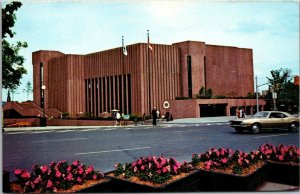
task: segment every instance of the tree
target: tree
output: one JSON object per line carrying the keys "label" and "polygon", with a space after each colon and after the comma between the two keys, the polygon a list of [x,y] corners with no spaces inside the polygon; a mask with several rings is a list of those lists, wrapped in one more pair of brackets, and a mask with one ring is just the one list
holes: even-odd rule
{"label": "tree", "polygon": [[16,44],[10,44],[8,40],[7,41],[8,36],[12,39],[16,32],[11,31],[15,23],[16,19],[15,11],[16,11],[21,7],[22,3],[18,2],[11,2],[4,7],[6,8],[2,8],[2,82],[3,88],[10,90],[15,90],[19,86],[21,82],[22,75],[27,73],[26,69],[22,66],[25,60],[24,57],[19,54],[20,49],[27,47],[27,43],[18,41]]}
{"label": "tree", "polygon": [[[271,78],[267,77],[271,90],[272,90],[277,93],[277,97],[276,101],[277,107],[280,110],[290,112],[298,112],[299,98],[299,87],[292,82],[293,79],[291,70],[286,68],[286,69],[280,68],[282,69],[276,70],[272,70],[271,73]],[[271,91],[267,96],[267,104],[271,107],[273,107],[272,96]]]}
{"label": "tree", "polygon": [[210,88],[206,89],[206,88],[202,86],[200,90],[199,91],[199,95],[198,93],[197,98],[204,99],[208,99],[212,98],[212,90]]}
{"label": "tree", "polygon": [[286,96],[286,90],[288,87],[288,86],[292,84],[291,80],[292,80],[291,74],[291,70],[286,68],[287,69],[280,68],[282,69],[276,70],[272,70],[271,72],[272,78],[269,78],[267,77],[269,84],[269,85],[273,90],[273,91],[277,93],[277,97],[280,98],[285,98]]}
{"label": "tree", "polygon": [[28,81],[25,86],[25,89],[23,89],[23,93],[24,91],[27,95],[27,101],[29,98],[30,92],[31,94],[33,90],[32,85],[30,81]]}

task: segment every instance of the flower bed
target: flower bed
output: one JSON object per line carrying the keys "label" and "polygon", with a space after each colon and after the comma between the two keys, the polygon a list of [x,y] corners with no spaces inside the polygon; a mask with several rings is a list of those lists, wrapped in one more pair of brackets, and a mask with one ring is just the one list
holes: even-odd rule
{"label": "flower bed", "polygon": [[186,189],[183,191],[189,191],[193,190],[192,184],[195,177],[195,170],[192,169],[192,165],[185,162],[182,164],[177,161],[173,158],[167,159],[162,156],[158,158],[154,156],[147,157],[142,157],[135,161],[131,163],[119,164],[115,164],[116,170],[106,175],[108,175],[113,179],[114,183],[119,190],[115,190],[115,192],[133,192],[166,191],[182,191],[183,187]]}
{"label": "flower bed", "polygon": [[192,165],[197,169],[199,169],[199,185],[198,189],[204,191],[252,191],[256,188],[263,182],[263,178],[265,175],[265,162],[261,159],[262,157],[259,151],[252,151],[249,153],[238,151],[234,151],[230,149],[222,148],[218,149],[214,148],[210,148],[207,152],[200,154],[194,154],[192,157]]}
{"label": "flower bed", "polygon": [[18,180],[15,182],[11,183],[11,191],[20,193],[27,192],[35,192],[39,193],[46,192],[72,192],[81,191],[90,187],[108,181],[104,177],[103,173],[95,171],[93,166],[88,166],[81,163],[77,160],[76,160],[71,164],[65,161],[61,161],[57,163],[53,162],[49,165],[44,165],[40,166],[38,165],[34,165],[31,173],[24,169],[15,169],[14,173]]}
{"label": "flower bed", "polygon": [[299,186],[300,160],[300,149],[293,145],[289,145],[287,146],[280,144],[277,146],[272,145],[274,144],[265,144],[261,146],[260,145],[259,150],[262,154],[264,159],[267,160],[268,166],[267,164],[268,172],[267,180],[272,182],[276,182],[286,184]]}

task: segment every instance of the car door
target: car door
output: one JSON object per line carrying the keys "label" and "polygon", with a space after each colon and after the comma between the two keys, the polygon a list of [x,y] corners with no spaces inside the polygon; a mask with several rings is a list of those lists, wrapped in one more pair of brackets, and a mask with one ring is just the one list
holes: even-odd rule
{"label": "car door", "polygon": [[269,118],[270,120],[270,124],[269,128],[281,128],[285,127],[284,122],[285,124],[284,118],[287,116],[279,112],[274,112],[272,113],[271,113]]}
{"label": "car door", "polygon": [[272,113],[270,113],[265,117],[259,118],[259,123],[261,124],[262,128],[272,128],[273,124],[275,121],[275,117],[277,116]]}

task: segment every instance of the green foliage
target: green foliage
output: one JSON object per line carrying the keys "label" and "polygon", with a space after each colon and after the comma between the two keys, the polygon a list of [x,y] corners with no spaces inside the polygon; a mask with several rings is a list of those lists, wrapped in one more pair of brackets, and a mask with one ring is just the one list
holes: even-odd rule
{"label": "green foliage", "polygon": [[257,96],[253,93],[249,92],[247,95],[247,98],[251,99],[255,99],[256,97]]}
{"label": "green foliage", "polygon": [[211,99],[212,97],[212,90],[210,88],[206,89],[206,88],[202,86],[200,90],[199,89],[199,94],[197,94],[196,98],[199,99]]}
{"label": "green foliage", "polygon": [[188,100],[192,98],[189,97],[175,97],[175,100]]}
{"label": "green foliage", "polygon": [[[294,105],[298,106],[299,104],[299,86],[294,85],[292,81],[293,79],[291,70],[286,68],[286,69],[280,68],[282,69],[276,70],[272,70],[271,72],[271,76],[273,77],[269,78],[267,77],[271,90],[272,90],[277,93],[277,97],[276,101],[281,104],[284,104],[286,108],[288,106],[293,107]],[[270,92],[265,96],[268,100],[267,102],[270,107],[272,107],[272,93]],[[284,109],[283,111],[289,111],[288,109]],[[280,110],[281,106],[278,106],[279,110]]]}
{"label": "green foliage", "polygon": [[21,7],[22,3],[18,2],[11,2],[4,7],[6,8],[2,8],[2,65],[2,82],[3,88],[12,90],[17,88],[20,84],[20,80],[22,77],[22,75],[27,73],[26,69],[22,66],[25,60],[24,57],[19,54],[19,51],[23,48],[27,48],[27,43],[18,41],[16,44],[10,44],[7,39],[6,39],[8,35],[11,39],[15,34],[12,30],[16,20],[15,10],[16,11]]}

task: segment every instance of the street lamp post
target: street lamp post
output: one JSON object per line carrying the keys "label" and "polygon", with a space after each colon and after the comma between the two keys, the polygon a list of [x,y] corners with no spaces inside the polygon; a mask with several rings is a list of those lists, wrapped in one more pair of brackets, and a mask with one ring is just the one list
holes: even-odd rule
{"label": "street lamp post", "polygon": [[42,119],[41,122],[42,120],[41,126],[46,126],[45,111],[45,92],[46,86],[44,85],[42,85],[41,89],[42,89],[41,101],[43,112]]}
{"label": "street lamp post", "polygon": [[258,88],[261,86],[266,85],[269,83],[260,84],[262,85],[257,85],[257,76],[255,77],[256,83],[256,104],[257,112],[259,112],[259,108],[258,99]]}

